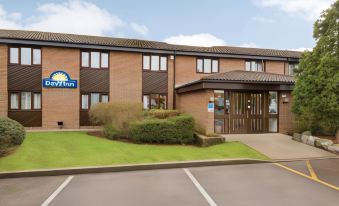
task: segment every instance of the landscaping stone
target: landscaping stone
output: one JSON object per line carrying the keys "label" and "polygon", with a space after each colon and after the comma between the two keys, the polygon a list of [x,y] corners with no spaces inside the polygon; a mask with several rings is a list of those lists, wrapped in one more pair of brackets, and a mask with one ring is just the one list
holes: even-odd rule
{"label": "landscaping stone", "polygon": [[333,145],[329,146],[328,147],[328,151],[332,152],[336,154],[339,154],[339,146]]}
{"label": "landscaping stone", "polygon": [[316,139],[314,145],[319,148],[321,148],[327,150],[329,146],[332,146],[333,145],[333,141],[326,139],[322,139],[318,138],[320,139]]}
{"label": "landscaping stone", "polygon": [[311,131],[305,131],[301,134],[303,135],[310,136],[312,136],[312,135]]}
{"label": "landscaping stone", "polygon": [[315,140],[320,139],[320,138],[312,136],[308,136],[307,141],[306,139],[306,144],[313,146],[315,145]]}
{"label": "landscaping stone", "polygon": [[305,144],[306,144],[309,136],[305,135],[301,135],[301,142]]}
{"label": "landscaping stone", "polygon": [[196,134],[197,138],[197,144],[202,147],[206,147],[218,144],[221,144],[225,142],[225,138],[221,136],[209,137],[199,134]]}
{"label": "landscaping stone", "polygon": [[299,133],[294,133],[292,139],[293,140],[300,142],[301,142],[301,134]]}

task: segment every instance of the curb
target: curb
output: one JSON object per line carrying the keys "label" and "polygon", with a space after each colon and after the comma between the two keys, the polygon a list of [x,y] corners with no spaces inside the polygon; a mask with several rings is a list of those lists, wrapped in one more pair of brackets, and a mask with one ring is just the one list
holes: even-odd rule
{"label": "curb", "polygon": [[264,163],[268,163],[272,162],[268,160],[248,159],[230,159],[226,160],[224,159],[218,160],[204,160],[192,161],[170,162],[159,163],[147,164],[137,164],[121,165],[107,166],[87,167],[65,168],[38,170],[29,170],[10,172],[0,172],[0,179],[8,178],[29,177],[47,176],[70,175],[82,174],[103,173],[115,172],[134,171],[145,170],[168,169],[180,168],[193,167],[216,166],[228,165],[249,164]]}

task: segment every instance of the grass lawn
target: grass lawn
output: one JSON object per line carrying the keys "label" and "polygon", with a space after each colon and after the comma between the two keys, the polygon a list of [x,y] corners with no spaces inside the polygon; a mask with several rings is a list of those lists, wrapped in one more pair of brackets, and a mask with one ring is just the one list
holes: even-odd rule
{"label": "grass lawn", "polygon": [[24,142],[15,153],[5,157],[0,158],[0,171],[26,170],[31,169],[39,169],[86,166],[94,166],[118,164],[141,163],[192,160],[216,159],[229,158],[245,158],[266,159],[268,158],[252,149],[245,145],[238,142],[230,142],[205,148],[201,148],[193,146],[169,145],[146,145],[126,143],[118,141],[113,141],[88,135],[84,132],[36,132],[32,133],[28,133]]}

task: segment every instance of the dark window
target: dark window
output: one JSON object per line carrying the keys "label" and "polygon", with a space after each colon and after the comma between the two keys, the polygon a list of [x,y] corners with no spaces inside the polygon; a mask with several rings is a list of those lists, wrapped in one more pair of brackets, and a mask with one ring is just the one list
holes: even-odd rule
{"label": "dark window", "polygon": [[100,102],[101,103],[108,103],[109,99],[109,97],[107,93],[83,93],[85,94],[81,94],[81,109],[83,110],[87,110],[94,106],[96,104]]}
{"label": "dark window", "polygon": [[37,48],[23,47],[10,47],[9,50],[9,63],[12,64],[31,65],[41,65],[41,49]]}
{"label": "dark window", "polygon": [[218,73],[219,71],[219,61],[218,59],[204,58],[197,58],[196,72],[199,73],[207,73],[205,74],[214,73]]}
{"label": "dark window", "polygon": [[143,108],[146,109],[167,109],[167,94],[144,94],[143,97]]}
{"label": "dark window", "polygon": [[288,66],[286,73],[286,75],[290,75],[293,76],[296,69],[297,71],[298,67],[298,63],[289,63]]}
{"label": "dark window", "polygon": [[109,64],[109,55],[107,52],[91,51],[82,51],[81,54],[81,67],[84,68],[92,68],[97,69],[104,68],[108,68]]}
{"label": "dark window", "polygon": [[41,93],[30,92],[24,91],[26,92],[15,92],[9,93],[9,109],[12,110],[41,110]]}
{"label": "dark window", "polygon": [[263,61],[253,61],[247,60],[249,61],[246,61],[245,65],[245,69],[246,71],[250,71],[263,72],[264,70],[264,66]]}
{"label": "dark window", "polygon": [[168,66],[167,60],[167,56],[151,55],[143,55],[143,70],[160,71],[167,71],[168,67],[167,64]]}

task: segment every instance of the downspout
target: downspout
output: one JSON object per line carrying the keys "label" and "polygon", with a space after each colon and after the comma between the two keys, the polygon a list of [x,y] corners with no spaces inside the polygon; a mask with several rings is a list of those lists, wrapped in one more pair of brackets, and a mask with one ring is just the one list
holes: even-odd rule
{"label": "downspout", "polygon": [[174,50],[174,55],[173,70],[173,109],[176,109],[176,93],[175,86],[176,80],[175,82],[176,78],[176,50]]}

